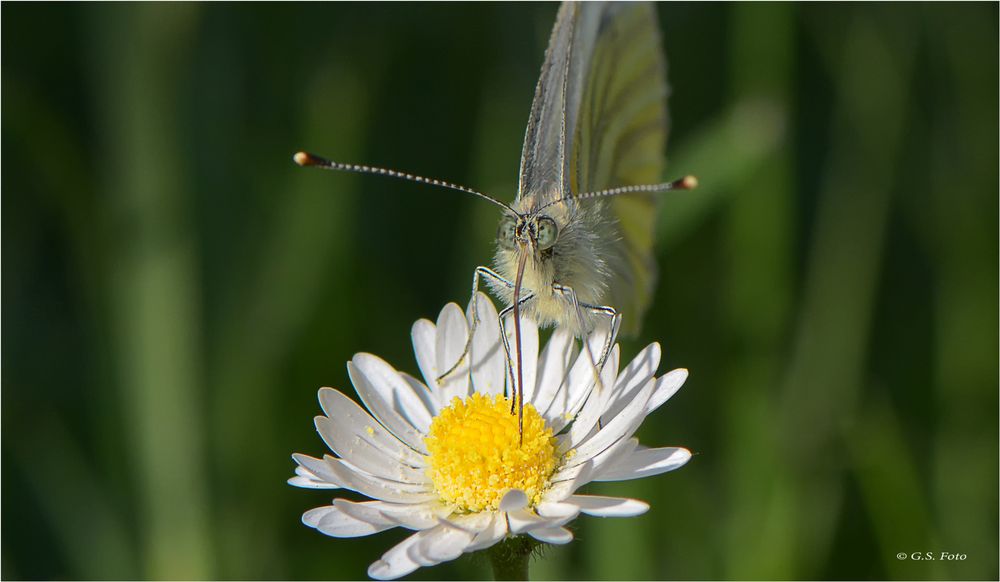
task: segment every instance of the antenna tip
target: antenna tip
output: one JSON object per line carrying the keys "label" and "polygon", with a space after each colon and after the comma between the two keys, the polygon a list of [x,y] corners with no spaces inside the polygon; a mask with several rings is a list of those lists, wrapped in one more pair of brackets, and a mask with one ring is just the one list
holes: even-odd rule
{"label": "antenna tip", "polygon": [[314,165],[316,165],[318,161],[316,157],[309,154],[305,152],[300,151],[293,155],[293,161],[298,165],[304,167]]}
{"label": "antenna tip", "polygon": [[699,183],[696,177],[692,175],[688,175],[681,179],[681,187],[688,190],[692,190],[697,188]]}

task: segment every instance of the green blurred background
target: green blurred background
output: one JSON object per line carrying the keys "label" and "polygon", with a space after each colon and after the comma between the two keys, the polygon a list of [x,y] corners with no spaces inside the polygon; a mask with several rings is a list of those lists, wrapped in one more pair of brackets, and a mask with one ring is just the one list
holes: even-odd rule
{"label": "green blurred background", "polygon": [[[301,170],[289,158],[298,149],[460,182],[508,199],[513,195],[524,128],[555,4],[250,4],[4,4],[2,25],[2,577],[35,578],[358,578],[404,531],[345,541],[326,537],[298,522],[304,510],[327,503],[332,493],[291,488],[291,452],[323,453],[312,423],[322,385],[349,388],[344,362],[356,351],[370,351],[415,374],[408,327],[418,317],[434,317],[446,301],[466,301],[472,268],[489,260],[498,214],[492,206],[456,193],[379,178]],[[702,187],[664,199],[657,242],[662,278],[641,338],[624,344],[627,358],[654,339],[666,348],[661,370],[687,366],[692,378],[675,398],[646,422],[638,435],[649,445],[687,445],[696,457],[676,474],[589,489],[648,499],[654,508],[636,520],[578,519],[576,543],[551,550],[531,568],[536,578],[630,579],[997,579],[998,569],[998,9],[992,4],[660,4],[672,89],[669,177],[695,172]],[[486,562],[467,557],[411,576],[418,579],[489,577]],[[896,560],[897,552],[964,553],[962,561]]]}

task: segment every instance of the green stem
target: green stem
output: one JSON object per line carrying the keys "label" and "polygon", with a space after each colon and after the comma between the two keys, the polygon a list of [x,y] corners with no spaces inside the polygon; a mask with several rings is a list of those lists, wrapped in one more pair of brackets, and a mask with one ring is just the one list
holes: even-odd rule
{"label": "green stem", "polygon": [[509,538],[494,546],[488,551],[494,575],[494,580],[523,581],[528,580],[528,567],[531,554],[538,543],[525,535]]}

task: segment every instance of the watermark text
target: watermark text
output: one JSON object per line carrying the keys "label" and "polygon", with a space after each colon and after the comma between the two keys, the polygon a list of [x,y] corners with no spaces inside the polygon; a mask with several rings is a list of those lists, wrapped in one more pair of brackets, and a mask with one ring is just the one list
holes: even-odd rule
{"label": "watermark text", "polygon": [[925,551],[918,551],[916,552],[900,552],[896,554],[896,558],[901,561],[905,560],[922,561],[965,561],[968,556],[964,553],[944,551],[937,552]]}

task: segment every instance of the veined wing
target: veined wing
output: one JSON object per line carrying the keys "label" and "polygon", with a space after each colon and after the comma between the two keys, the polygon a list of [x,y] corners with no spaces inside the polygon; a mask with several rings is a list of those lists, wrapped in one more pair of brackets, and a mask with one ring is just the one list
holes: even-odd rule
{"label": "veined wing", "polygon": [[566,143],[567,128],[567,94],[575,89],[579,93],[578,82],[569,87],[569,70],[574,30],[579,6],[572,2],[563,2],[560,7],[545,55],[541,73],[536,88],[525,136],[522,153],[517,201],[526,196],[534,196],[539,205],[569,193],[570,185],[564,170],[569,147]]}
{"label": "veined wing", "polygon": [[[665,161],[665,145],[668,129],[666,67],[657,24],[656,9],[651,3],[623,3],[589,4],[580,6],[579,31],[595,31],[589,36],[582,36],[574,42],[571,71],[586,59],[586,79],[570,135],[573,144],[568,161],[571,190],[577,194],[625,185],[654,183],[662,180]],[[618,230],[617,256],[610,260],[615,272],[610,289],[610,303],[625,314],[623,332],[637,333],[656,284],[657,268],[652,248],[659,196],[652,194],[631,194],[611,198],[608,204]]]}
{"label": "veined wing", "polygon": [[[538,206],[564,196],[630,184],[656,183],[662,179],[667,128],[665,64],[653,5],[645,3],[567,2],[560,7],[535,94],[523,148],[518,197],[532,196]],[[610,303],[626,314],[624,332],[637,332],[655,286],[657,270],[652,252],[657,196],[652,194],[632,194],[613,198],[608,203],[612,222],[609,263],[614,271],[610,287]]]}

